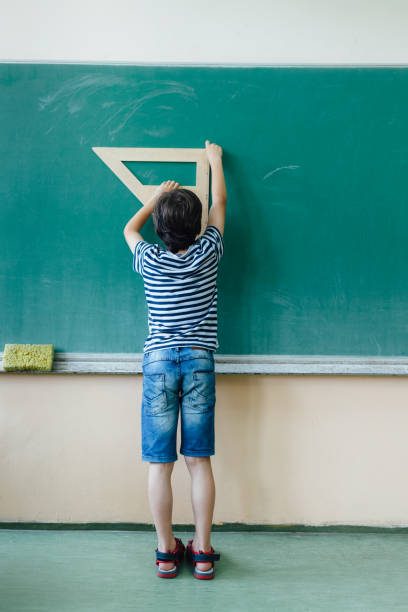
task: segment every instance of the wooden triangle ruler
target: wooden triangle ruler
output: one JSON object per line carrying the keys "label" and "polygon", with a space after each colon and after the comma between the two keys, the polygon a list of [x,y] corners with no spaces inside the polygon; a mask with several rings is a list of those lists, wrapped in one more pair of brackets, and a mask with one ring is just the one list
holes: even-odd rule
{"label": "wooden triangle ruler", "polygon": [[206,149],[192,148],[137,148],[115,147],[92,147],[92,149],[110,169],[143,204],[151,199],[158,185],[145,185],[125,166],[124,161],[176,162],[196,162],[196,184],[191,186],[185,185],[179,185],[194,192],[201,200],[203,207],[202,228],[201,233],[206,229],[208,218],[209,184],[209,164]]}

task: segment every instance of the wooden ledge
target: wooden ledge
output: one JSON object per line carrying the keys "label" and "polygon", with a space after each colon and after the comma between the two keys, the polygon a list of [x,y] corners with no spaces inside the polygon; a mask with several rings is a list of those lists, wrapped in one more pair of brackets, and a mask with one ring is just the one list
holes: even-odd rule
{"label": "wooden ledge", "polygon": [[[347,375],[392,375],[401,376],[408,375],[408,357],[341,356],[305,355],[243,355],[221,354],[214,353],[214,357],[216,374],[283,374],[306,375],[316,374]],[[14,374],[141,374],[143,353],[61,353],[55,352],[52,372],[27,371],[21,372],[4,372],[0,364],[0,373]],[[4,353],[0,353],[1,364]]]}

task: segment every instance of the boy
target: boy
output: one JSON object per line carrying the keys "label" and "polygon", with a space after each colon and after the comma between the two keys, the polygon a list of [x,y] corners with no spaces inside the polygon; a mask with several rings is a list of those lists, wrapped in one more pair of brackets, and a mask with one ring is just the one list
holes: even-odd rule
{"label": "boy", "polygon": [[[215,498],[215,486],[210,456],[214,454],[214,422],[215,394],[214,351],[218,348],[217,331],[217,274],[219,261],[224,251],[223,237],[227,196],[222,163],[222,148],[206,139],[205,146],[212,173],[212,203],[205,232],[196,240],[201,230],[202,204],[192,191],[180,188],[175,181],[164,181],[149,201],[127,223],[123,234],[133,254],[133,269],[142,275],[148,308],[149,334],[144,344],[143,366],[142,433],[142,460],[149,461],[148,486],[149,501],[158,537],[156,556],[157,576],[162,577],[175,577],[185,550],[194,567],[194,577],[201,579],[214,578],[214,561],[220,558],[211,545],[210,538]],[[191,478],[191,496],[195,525],[195,539],[188,541],[187,551],[180,538],[174,538],[172,531],[172,501],[171,474],[177,457],[176,442],[179,408],[181,413],[181,447]],[[152,213],[156,232],[168,249],[145,242],[139,231]]]}

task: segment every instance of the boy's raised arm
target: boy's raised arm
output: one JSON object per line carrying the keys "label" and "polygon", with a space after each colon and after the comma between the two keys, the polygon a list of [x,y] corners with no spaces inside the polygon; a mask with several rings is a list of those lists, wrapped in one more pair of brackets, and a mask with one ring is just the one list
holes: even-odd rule
{"label": "boy's raised arm", "polygon": [[206,140],[206,146],[207,156],[211,167],[212,179],[212,205],[209,212],[208,221],[208,225],[215,225],[223,236],[224,229],[227,197],[225,181],[222,162],[222,148],[219,146]]}
{"label": "boy's raised arm", "polygon": [[139,230],[142,228],[152,213],[155,204],[161,195],[165,192],[178,188],[179,184],[174,181],[163,181],[160,186],[156,190],[152,198],[145,204],[142,207],[127,223],[123,231],[124,237],[131,251],[134,252],[136,243],[144,240]]}

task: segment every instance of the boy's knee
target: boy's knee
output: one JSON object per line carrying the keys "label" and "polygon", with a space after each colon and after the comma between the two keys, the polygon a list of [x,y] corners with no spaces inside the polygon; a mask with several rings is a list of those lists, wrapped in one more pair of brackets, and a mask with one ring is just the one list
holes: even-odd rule
{"label": "boy's knee", "polygon": [[163,471],[172,470],[174,467],[175,462],[174,461],[170,462],[159,462],[151,461],[149,462],[150,466],[155,466],[155,469]]}
{"label": "boy's knee", "polygon": [[210,460],[210,456],[184,456],[186,464],[189,466],[193,466],[202,463],[211,461]]}

